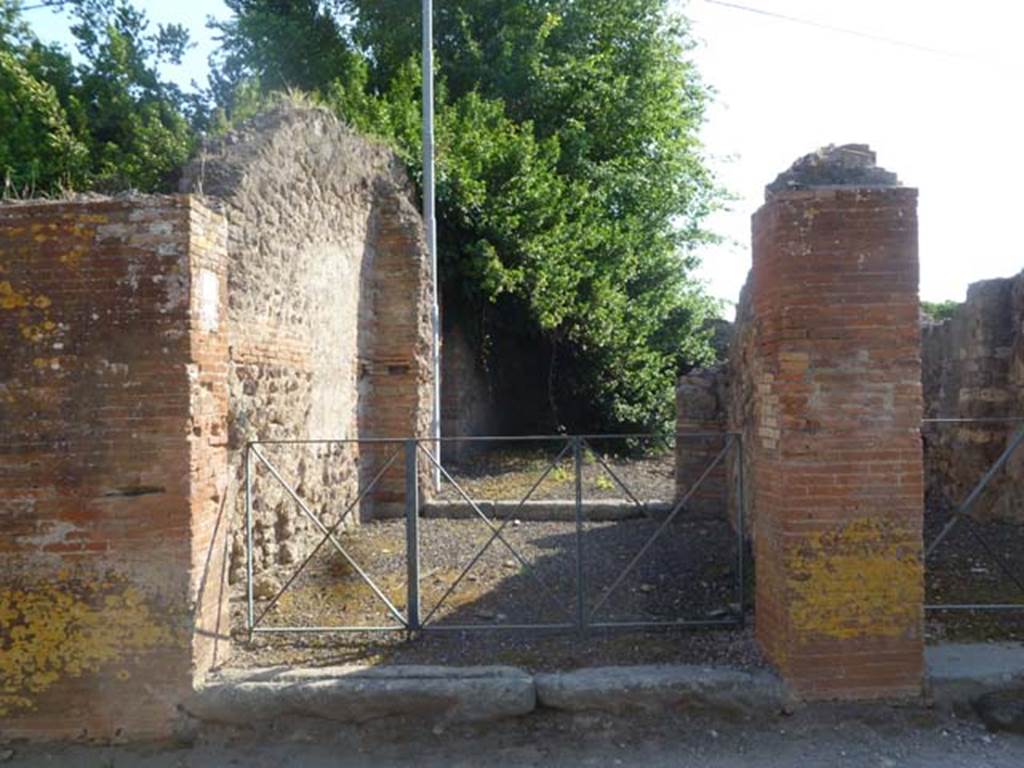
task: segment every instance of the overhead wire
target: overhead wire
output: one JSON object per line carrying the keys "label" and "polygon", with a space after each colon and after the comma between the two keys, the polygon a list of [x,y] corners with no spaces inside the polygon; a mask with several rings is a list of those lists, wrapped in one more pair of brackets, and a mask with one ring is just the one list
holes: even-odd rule
{"label": "overhead wire", "polygon": [[709,4],[789,22],[857,37],[896,46],[938,55],[960,58],[965,57],[964,53],[935,48],[908,41],[877,35],[862,31],[777,12],[762,8],[758,8],[724,0],[704,0]]}

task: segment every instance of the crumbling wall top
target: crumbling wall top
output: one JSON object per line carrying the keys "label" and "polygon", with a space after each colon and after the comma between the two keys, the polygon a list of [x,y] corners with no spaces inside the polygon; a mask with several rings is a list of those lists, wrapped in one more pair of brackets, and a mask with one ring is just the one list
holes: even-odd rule
{"label": "crumbling wall top", "polygon": [[765,188],[766,201],[783,192],[809,188],[843,186],[874,187],[896,187],[902,186],[896,174],[876,165],[876,155],[867,144],[827,145],[797,160]]}

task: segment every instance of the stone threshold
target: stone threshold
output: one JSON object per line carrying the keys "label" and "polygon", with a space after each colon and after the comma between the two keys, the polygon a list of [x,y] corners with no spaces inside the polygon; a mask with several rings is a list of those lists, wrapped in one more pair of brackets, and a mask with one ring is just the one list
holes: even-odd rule
{"label": "stone threshold", "polygon": [[463,723],[490,721],[525,715],[542,708],[572,712],[598,711],[621,714],[665,709],[707,711],[735,714],[776,713],[784,705],[785,693],[781,682],[771,673],[689,665],[655,665],[651,666],[591,668],[568,672],[534,674],[509,666],[454,667],[434,666],[331,667],[302,669],[272,668],[221,671],[195,692],[183,708],[189,715],[203,722],[226,725],[251,725],[289,717],[313,717],[337,722],[361,723],[386,717],[412,717],[430,722]]}
{"label": "stone threshold", "polygon": [[[473,723],[517,717],[545,709],[569,712],[597,712],[621,715],[640,712],[691,711],[731,716],[776,715],[799,705],[774,672],[694,665],[656,665],[586,668],[573,671],[534,674],[511,666],[466,667],[400,665],[375,667],[339,666],[316,668],[278,667],[222,670],[211,675],[182,707],[195,720],[220,725],[250,726],[283,718],[316,718],[343,723],[363,723],[387,717],[410,717],[437,723]],[[924,705],[974,709],[991,727],[1007,727],[986,720],[986,702],[1019,701],[1024,718],[1024,643],[981,643],[931,646],[926,649],[927,675],[922,698],[909,701]]]}

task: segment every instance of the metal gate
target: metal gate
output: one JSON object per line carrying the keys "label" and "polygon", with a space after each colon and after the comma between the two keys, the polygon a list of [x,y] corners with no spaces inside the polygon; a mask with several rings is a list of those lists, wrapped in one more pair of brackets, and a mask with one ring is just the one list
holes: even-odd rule
{"label": "metal gate", "polygon": [[[597,435],[420,439],[254,441],[245,453],[245,511],[247,558],[247,626],[249,634],[322,632],[389,633],[471,632],[500,630],[585,632],[620,628],[642,630],[702,627],[739,627],[744,623],[747,572],[744,527],[744,490],[741,434],[716,432],[673,435]],[[367,625],[344,620],[326,622],[266,621],[314,560],[331,551],[373,596],[390,621]],[[258,599],[254,591],[254,509],[273,486],[319,536],[318,543],[292,569],[275,594]],[[303,495],[301,488],[269,453],[282,447],[314,449],[327,463],[336,457],[372,452],[373,462],[365,461],[359,490],[328,524]],[[443,617],[454,595],[473,577],[475,567],[499,553],[529,605],[544,619],[478,623]],[[440,455],[442,451],[495,445],[514,456],[528,454],[543,442],[543,457],[513,498],[485,501],[471,473],[461,475]],[[371,574],[368,557],[353,550],[376,522],[350,526],[358,509],[400,477],[404,488],[404,506],[398,534],[404,546],[404,567]],[[425,601],[421,546],[425,535],[446,513],[458,519],[461,533],[472,527],[482,536],[478,543],[436,570],[451,574]],[[640,479],[664,481],[671,470],[672,496],[654,500],[628,476],[634,465],[619,456],[647,456]],[[684,442],[702,445],[706,461],[681,483],[675,478],[675,453]],[[555,532],[536,541],[520,533],[535,524]],[[567,499],[535,499],[539,489],[556,486]],[[421,492],[439,473],[443,494]],[[526,547],[554,546],[541,560]],[[658,606],[634,609],[630,607],[638,601]]]}
{"label": "metal gate", "polygon": [[1024,453],[1024,418],[945,418],[925,419],[923,423],[926,449],[930,440],[941,444],[941,430],[966,431],[965,440],[978,440],[969,433],[978,430],[990,434],[1005,434],[1004,448],[987,467],[980,467],[978,480],[961,499],[952,504],[945,500],[930,499],[925,520],[925,569],[928,598],[925,608],[932,614],[976,612],[1007,612],[1024,613],[1024,574],[1019,573],[1020,545],[1024,538],[1024,520],[1018,522],[979,519],[974,513],[986,494],[1000,491],[995,486],[1010,462]]}

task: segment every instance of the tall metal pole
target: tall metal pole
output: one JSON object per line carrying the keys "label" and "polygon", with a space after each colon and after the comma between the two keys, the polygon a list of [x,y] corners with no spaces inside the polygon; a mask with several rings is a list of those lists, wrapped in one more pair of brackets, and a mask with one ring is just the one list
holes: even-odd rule
{"label": "tall metal pole", "polygon": [[[433,62],[432,0],[422,0],[422,121],[423,165],[423,212],[432,273],[432,301],[431,314],[433,341],[432,352],[433,395],[431,432],[437,457],[441,460],[441,445],[440,398],[441,394],[439,284],[435,210],[434,151],[434,97]],[[434,468],[434,486],[439,489],[440,483],[440,468]]]}

